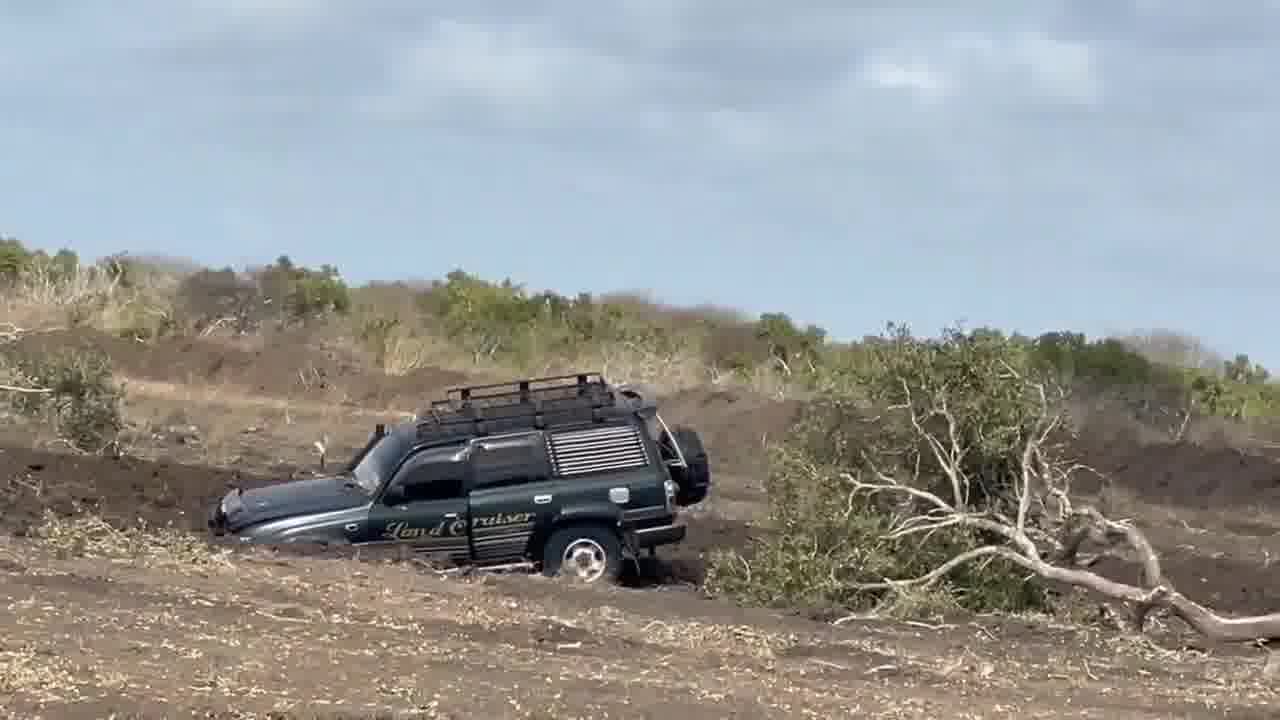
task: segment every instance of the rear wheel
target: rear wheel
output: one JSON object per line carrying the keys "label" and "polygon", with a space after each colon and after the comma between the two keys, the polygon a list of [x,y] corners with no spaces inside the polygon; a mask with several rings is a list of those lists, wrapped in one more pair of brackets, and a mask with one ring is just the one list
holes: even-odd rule
{"label": "rear wheel", "polygon": [[577,525],[560,529],[553,533],[544,546],[542,567],[544,575],[565,577],[575,582],[586,584],[614,582],[619,578],[623,567],[622,546],[617,534],[609,529],[598,525]]}

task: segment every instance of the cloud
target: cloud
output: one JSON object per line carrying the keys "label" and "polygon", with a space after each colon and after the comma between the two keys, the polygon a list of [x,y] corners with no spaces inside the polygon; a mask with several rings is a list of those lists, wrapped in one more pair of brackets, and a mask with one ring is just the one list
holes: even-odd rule
{"label": "cloud", "polygon": [[489,113],[508,121],[519,118],[526,122],[548,122],[553,114],[561,122],[573,112],[589,111],[625,100],[633,91],[643,69],[632,67],[617,57],[562,43],[547,27],[533,23],[494,25],[449,19],[431,20],[418,41],[393,55],[388,67],[386,89],[363,100],[360,106],[385,116],[417,116],[448,121],[463,113]]}
{"label": "cloud", "polygon": [[615,13],[593,12],[581,3],[543,3],[541,13],[503,15],[482,4],[463,16],[425,18],[382,55],[378,78],[355,98],[351,107],[387,122],[478,132],[554,134],[579,139],[601,132],[630,134],[636,141],[689,141],[730,153],[756,152],[769,157],[790,153],[843,152],[858,144],[848,128],[902,123],[893,93],[918,101],[916,110],[945,103],[947,113],[966,113],[969,119],[1063,105],[1084,108],[1103,103],[1104,76],[1091,45],[1028,21],[978,24],[959,15],[955,22],[914,26],[911,13],[890,9],[853,10],[836,3],[813,2],[791,13],[760,2],[739,3],[625,0]]}
{"label": "cloud", "polygon": [[855,79],[868,87],[905,92],[921,100],[933,102],[947,101],[990,108],[1017,102],[1026,103],[1093,105],[1102,102],[1103,78],[1095,60],[1093,49],[1086,43],[1056,38],[1041,30],[1022,30],[1006,32],[964,30],[944,33],[902,46],[874,48],[857,68]]}
{"label": "cloud", "polygon": [[[895,121],[885,116],[912,110],[894,105],[893,93],[979,115],[1052,104],[1090,105],[1102,102],[1103,74],[1087,41],[1066,37],[1048,21],[1052,13],[971,14],[940,3],[914,11],[883,2],[851,6],[826,0],[810,0],[785,7],[759,0],[622,0],[604,4],[555,0],[516,4],[490,0],[440,7],[395,0],[278,0],[268,3],[239,0],[134,1],[125,12],[81,0],[53,4],[26,22],[29,41],[16,43],[43,57],[47,75],[20,80],[9,92],[58,99],[91,95],[119,108],[164,107],[165,114],[195,109],[206,123],[240,118],[323,114],[332,119],[432,127],[453,132],[571,138],[630,135],[638,142],[690,142],[731,153],[808,153],[848,145],[848,127]],[[117,75],[103,82],[105,68]]]}
{"label": "cloud", "polygon": [[45,141],[48,149],[83,141],[95,154],[126,147],[139,154],[201,153],[290,190],[296,218],[249,196],[230,200],[272,229],[301,226],[316,183],[338,184],[348,165],[365,173],[341,188],[353,205],[365,184],[364,211],[378,214],[387,195],[423,181],[422,164],[456,152],[452,175],[500,166],[505,176],[547,177],[546,186],[575,187],[589,177],[600,208],[607,198],[651,220],[676,205],[747,233],[787,237],[782,264],[823,242],[865,249],[865,266],[904,261],[909,247],[991,266],[973,273],[1038,273],[1044,257],[1060,258],[1061,271],[1143,273],[1138,259],[1161,253],[1160,282],[1220,288],[1231,282],[1261,286],[1267,272],[1243,272],[1268,260],[1275,215],[1269,193],[1280,99],[1272,74],[1280,59],[1280,8],[1275,0],[1108,0],[867,1],[777,0],[473,0],[451,3],[404,0],[138,0],[6,3],[0,17],[0,137]]}

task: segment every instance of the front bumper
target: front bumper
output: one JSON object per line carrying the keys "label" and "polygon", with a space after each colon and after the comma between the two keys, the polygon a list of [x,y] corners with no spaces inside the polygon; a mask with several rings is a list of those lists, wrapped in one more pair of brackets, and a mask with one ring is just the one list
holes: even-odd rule
{"label": "front bumper", "polygon": [[217,537],[226,534],[226,517],[222,510],[221,503],[216,503],[207,515],[207,524],[210,532]]}
{"label": "front bumper", "polygon": [[682,521],[670,524],[633,530],[636,545],[641,548],[648,548],[678,543],[686,537],[687,527]]}
{"label": "front bumper", "polygon": [[239,496],[240,489],[233,489],[220,498],[209,511],[207,515],[207,523],[210,531],[216,536],[226,535],[229,531],[228,511],[235,513],[244,508]]}

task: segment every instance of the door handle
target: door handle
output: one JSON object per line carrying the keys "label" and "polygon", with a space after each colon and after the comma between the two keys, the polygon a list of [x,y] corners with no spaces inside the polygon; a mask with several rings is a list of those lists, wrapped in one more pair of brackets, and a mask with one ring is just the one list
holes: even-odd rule
{"label": "door handle", "polygon": [[349,523],[344,526],[345,531],[353,533],[359,529],[359,523]]}
{"label": "door handle", "polygon": [[448,512],[450,513],[445,513],[443,517],[446,519],[458,519],[458,513],[454,512]]}

